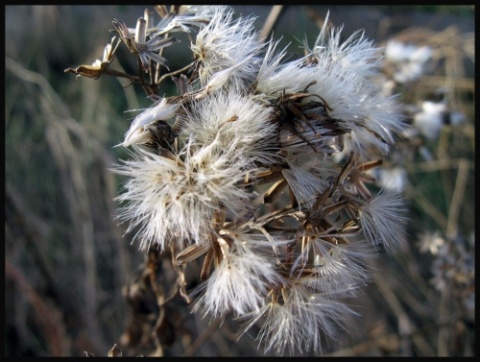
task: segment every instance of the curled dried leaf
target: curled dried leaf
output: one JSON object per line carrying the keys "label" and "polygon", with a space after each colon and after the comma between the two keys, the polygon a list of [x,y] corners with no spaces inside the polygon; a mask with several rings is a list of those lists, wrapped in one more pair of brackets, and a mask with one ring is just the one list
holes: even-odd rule
{"label": "curled dried leaf", "polygon": [[116,38],[117,37],[113,37],[110,43],[105,46],[103,57],[101,61],[97,59],[92,65],[81,65],[76,68],[69,68],[65,69],[65,72],[75,74],[78,76],[84,76],[90,78],[97,79],[103,74],[114,58],[114,54],[120,42],[118,39],[115,46],[113,45]]}

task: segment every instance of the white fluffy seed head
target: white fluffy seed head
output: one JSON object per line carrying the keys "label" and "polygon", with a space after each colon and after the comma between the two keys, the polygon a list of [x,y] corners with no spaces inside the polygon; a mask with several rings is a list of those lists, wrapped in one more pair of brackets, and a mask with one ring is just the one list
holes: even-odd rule
{"label": "white fluffy seed head", "polygon": [[238,168],[243,169],[249,168],[249,164],[257,161],[270,163],[276,157],[273,148],[273,139],[275,135],[275,126],[270,122],[272,109],[261,105],[255,102],[249,97],[242,96],[235,92],[227,92],[219,91],[196,103],[191,111],[187,111],[182,121],[183,125],[179,138],[181,141],[190,138],[200,145],[216,142],[225,152],[232,151],[226,156],[230,158],[232,163],[238,162]]}
{"label": "white fluffy seed head", "polygon": [[270,287],[282,284],[282,279],[271,257],[259,248],[256,240],[250,241],[251,236],[244,234],[239,234],[231,240],[231,245],[225,248],[223,259],[209,278],[205,285],[201,287],[204,291],[202,296],[197,301],[193,311],[201,309],[213,317],[217,317],[231,311],[238,316],[260,310],[264,303],[264,299]]}
{"label": "white fluffy seed head", "polygon": [[388,251],[392,249],[394,245],[397,245],[405,240],[405,225],[408,219],[403,215],[404,209],[404,203],[401,194],[392,191],[382,190],[364,205],[359,209],[360,222],[366,239],[375,245],[382,244]]}
{"label": "white fluffy seed head", "polygon": [[210,6],[181,5],[178,14],[173,17],[169,16],[164,16],[156,26],[158,30],[155,32],[156,36],[163,35],[163,34],[181,31],[188,33],[192,30],[193,27],[200,29],[204,27],[206,23],[210,21],[214,11],[214,7]]}
{"label": "white fluffy seed head", "polygon": [[343,27],[328,29],[328,17],[315,42],[313,52],[318,63],[329,62],[333,65],[342,67],[346,69],[350,69],[364,78],[369,78],[378,74],[381,61],[381,48],[375,48],[373,42],[365,37],[363,31],[356,31],[347,39],[341,42],[341,33]]}
{"label": "white fluffy seed head", "polygon": [[243,87],[254,80],[260,63],[260,59],[259,54],[263,46],[259,41],[253,24],[255,17],[233,19],[233,10],[225,6],[219,6],[213,8],[213,15],[209,24],[202,29],[198,34],[195,43],[190,46],[197,59],[200,63],[199,76],[200,82],[202,86],[206,85],[214,74],[220,71],[233,67],[247,58],[252,57],[252,60],[236,70],[232,76],[235,83]]}
{"label": "white fluffy seed head", "polygon": [[328,104],[332,110],[329,114],[333,118],[338,119],[344,128],[351,130],[350,135],[346,141],[351,143],[350,148],[361,155],[365,155],[369,147],[373,146],[386,154],[394,141],[393,134],[401,132],[405,126],[395,97],[385,96],[381,86],[382,82],[376,82],[377,78],[381,77],[379,73],[380,58],[379,49],[374,47],[372,42],[366,39],[362,32],[357,32],[342,43],[340,39],[341,29],[332,29],[329,33],[325,26],[317,39],[312,53],[316,60],[316,64],[308,67],[311,73],[310,78],[317,81],[309,88],[309,92],[320,95]]}
{"label": "white fluffy seed head", "polygon": [[365,285],[369,280],[368,270],[365,261],[374,256],[368,244],[363,241],[359,241],[349,244],[333,245],[318,238],[311,247],[318,252],[316,253],[313,262],[316,271],[310,276],[300,281],[318,293],[335,296],[355,296],[361,286]]}
{"label": "white fluffy seed head", "polygon": [[275,52],[279,42],[270,41],[264,58],[258,72],[256,79],[257,84],[256,89],[258,94],[257,97],[261,99],[271,100],[279,97],[284,90],[287,93],[294,93],[303,91],[312,80],[311,75],[311,71],[303,67],[303,59],[299,59],[290,61],[282,62],[286,55],[286,48],[277,54]]}
{"label": "white fluffy seed head", "polygon": [[248,201],[251,196],[242,185],[248,173],[256,166],[256,162],[271,162],[276,156],[269,147],[269,140],[274,131],[269,119],[271,110],[235,93],[216,92],[195,104],[193,108],[183,119],[183,127],[179,136],[180,150],[176,160],[140,151],[134,159],[117,168],[117,173],[130,177],[125,186],[126,191],[117,200],[128,203],[118,216],[124,221],[131,220],[131,228],[141,227],[135,236],[141,238],[142,248],[156,242],[163,248],[174,238],[181,243],[199,241],[209,232],[215,211],[226,211],[229,217],[234,217],[248,208]]}
{"label": "white fluffy seed head", "polygon": [[236,150],[224,148],[217,142],[204,146],[189,141],[178,156],[176,161],[150,153],[142,152],[137,155],[136,159],[128,161],[116,169],[117,173],[130,177],[129,181],[125,184],[125,192],[117,198],[120,202],[127,202],[118,216],[124,221],[130,221],[130,229],[141,226],[135,237],[141,238],[141,247],[145,248],[152,243],[158,243],[163,250],[174,239],[183,244],[202,240],[210,231],[212,219],[215,212],[225,209],[233,215],[244,210],[246,201],[251,196],[238,184],[244,179],[246,171],[240,169],[238,163],[233,163],[230,156]]}
{"label": "white fluffy seed head", "polygon": [[[260,54],[263,48],[253,27],[254,18],[233,19],[233,11],[225,6],[211,7],[201,15],[195,8],[163,23],[160,31],[190,31],[194,26],[200,30],[191,49],[195,56],[199,79],[199,83],[202,89],[181,98],[185,105],[169,104],[165,98],[136,117],[126,135],[122,146],[133,145],[134,157],[116,168],[117,173],[129,178],[125,185],[125,192],[117,198],[124,205],[117,217],[127,222],[144,249],[151,244],[159,244],[161,251],[176,242],[181,250],[195,243],[202,244],[198,249],[192,248],[196,257],[213,246],[215,269],[207,281],[198,288],[194,311],[201,310],[215,318],[230,312],[249,320],[247,328],[260,319],[265,319],[258,338],[266,344],[266,350],[276,350],[279,354],[321,350],[321,333],[334,338],[344,317],[355,313],[339,301],[339,297],[354,295],[360,285],[368,280],[366,261],[371,255],[371,245],[383,244],[388,249],[403,238],[405,218],[401,214],[403,204],[400,196],[384,190],[360,207],[358,217],[364,239],[342,234],[350,243],[332,246],[328,233],[337,233],[333,225],[322,234],[302,239],[302,256],[295,250],[290,274],[279,250],[288,249],[289,235],[284,229],[281,242],[261,222],[246,232],[258,219],[246,222],[246,213],[259,211],[260,221],[265,215],[259,205],[260,196],[247,187],[245,179],[255,183],[254,175],[261,169],[271,171],[274,177],[281,174],[298,202],[298,219],[302,218],[340,173],[340,138],[345,138],[345,150],[369,161],[371,146],[386,152],[394,140],[394,133],[404,130],[396,100],[385,95],[380,84],[374,81],[379,75],[379,51],[359,31],[342,43],[340,39],[341,29],[331,31],[324,27],[309,54],[304,58],[286,62],[286,49],[274,54],[279,43],[271,41],[262,62]],[[148,126],[159,120],[167,121],[175,117],[178,121],[174,128],[175,143],[170,150],[157,154],[135,146],[148,138]],[[279,119],[289,100],[282,97],[308,91],[312,97],[290,100],[304,104],[289,119]],[[319,107],[322,113],[308,125],[297,112],[316,113]],[[279,127],[279,122],[291,122],[296,129],[289,129],[287,123]],[[327,214],[324,221],[340,222]],[[275,208],[275,204],[267,202],[265,209]],[[341,126],[332,130],[330,121]],[[338,155],[331,155],[336,148]]]}
{"label": "white fluffy seed head", "polygon": [[346,317],[356,315],[354,311],[344,304],[331,296],[311,293],[306,286],[301,284],[297,284],[285,291],[285,297],[281,303],[273,301],[263,307],[260,311],[246,316],[247,323],[246,328],[264,316],[264,322],[257,338],[259,342],[264,344],[266,351],[273,350],[280,355],[286,352],[290,354],[309,352],[322,353],[321,336],[326,335],[335,339],[339,329],[344,328],[343,323]]}

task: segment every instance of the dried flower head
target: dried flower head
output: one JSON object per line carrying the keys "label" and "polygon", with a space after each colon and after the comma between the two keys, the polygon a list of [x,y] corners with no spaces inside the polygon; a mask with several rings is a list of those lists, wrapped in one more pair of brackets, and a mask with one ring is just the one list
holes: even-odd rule
{"label": "dried flower head", "polygon": [[[385,94],[379,69],[380,52],[360,31],[341,41],[341,30],[324,25],[311,50],[306,44],[306,55],[287,60],[287,48],[277,51],[278,41],[259,42],[253,17],[234,17],[234,11],[227,6],[193,7],[156,7],[162,18],[155,27],[147,16],[139,18],[135,31],[115,19],[114,25],[122,40],[142,65],[140,74],[130,78],[142,85],[154,103],[134,118],[121,146],[130,148],[129,159],[116,166],[115,172],[128,178],[118,199],[122,205],[117,218],[130,224],[126,232],[132,232],[143,250],[155,245],[161,255],[170,250],[174,269],[178,273],[179,293],[189,302],[193,300],[193,311],[220,318],[229,313],[245,321],[243,334],[255,323],[263,323],[258,338],[268,350],[284,353],[321,352],[321,336],[336,337],[346,318],[356,314],[341,298],[354,296],[369,279],[369,261],[382,245],[389,251],[405,238],[402,197],[392,188],[380,189],[373,175],[405,126],[395,98]],[[160,54],[163,48],[174,43],[169,33],[198,31],[189,48],[194,61],[186,67],[158,78],[158,67],[168,63]],[[200,286],[187,292],[184,269],[189,263],[198,263]],[[178,93],[170,96],[155,94],[161,81],[169,77],[175,81]],[[141,73],[152,68],[151,62],[156,64],[156,76],[147,81]]]}
{"label": "dried flower head", "polygon": [[121,43],[119,39],[115,45],[114,44],[116,37],[112,37],[111,42],[105,46],[102,60],[97,59],[92,65],[81,65],[75,69],[69,68],[64,71],[70,73],[77,74],[77,76],[84,76],[89,78],[98,79],[105,71],[107,67],[111,64],[114,59],[114,55],[119,44]]}
{"label": "dried flower head", "polygon": [[130,51],[132,53],[138,56],[144,71],[148,72],[150,65],[150,60],[151,60],[168,68],[168,63],[167,59],[158,54],[158,51],[164,48],[174,44],[178,41],[174,38],[168,37],[162,37],[155,35],[151,35],[147,41],[147,22],[143,17],[138,18],[136,28],[134,34],[132,35],[128,27],[122,20],[114,19],[112,23],[120,36],[122,40]]}
{"label": "dried flower head", "polygon": [[262,44],[258,40],[258,36],[254,30],[253,23],[255,19],[253,17],[233,19],[233,11],[228,7],[224,6],[214,7],[212,18],[208,25],[201,29],[197,35],[195,43],[190,46],[196,59],[200,82],[202,86],[207,84],[215,73],[234,67],[248,58],[250,58],[249,62],[245,63],[231,75],[231,83],[239,87],[243,87],[253,81],[258,70],[260,60],[259,53],[262,48]]}

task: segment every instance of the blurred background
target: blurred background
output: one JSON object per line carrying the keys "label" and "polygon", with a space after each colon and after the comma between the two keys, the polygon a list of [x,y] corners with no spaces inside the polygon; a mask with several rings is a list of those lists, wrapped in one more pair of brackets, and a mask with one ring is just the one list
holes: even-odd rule
{"label": "blurred background", "polygon": [[[109,170],[119,159],[129,157],[122,149],[112,147],[121,142],[133,116],[125,111],[147,107],[151,104],[141,89],[116,78],[104,76],[98,80],[77,78],[63,70],[102,59],[103,50],[113,35],[112,19],[119,18],[132,27],[145,8],[141,6],[5,6],[5,13],[5,320],[5,356],[73,356],[119,354],[131,356],[152,354],[152,341],[139,338],[147,334],[161,311],[169,316],[169,328],[161,329],[164,356],[263,356],[262,348],[257,349],[254,330],[236,342],[236,321],[228,319],[223,323],[187,313],[188,307],[181,298],[167,311],[126,301],[127,285],[141,273],[148,258],[124,233],[125,227],[114,220],[115,200],[123,181]],[[360,29],[379,46],[384,47],[385,92],[398,94],[411,129],[402,136],[395,151],[375,175],[383,187],[395,189],[405,194],[408,210],[408,242],[390,254],[380,254],[374,265],[372,282],[358,298],[348,302],[362,314],[337,341],[325,341],[323,354],[339,356],[473,356],[475,352],[474,221],[474,156],[475,152],[474,75],[475,39],[473,6],[283,6],[273,23],[272,33],[286,45],[291,42],[290,53],[302,55],[302,40],[313,44],[328,11],[333,25],[343,27],[343,38]],[[272,6],[235,6],[237,15],[257,15],[256,26],[262,30]],[[180,44],[167,49],[165,54],[174,71],[191,61]],[[111,68],[128,71],[136,65],[125,47],[121,44]],[[143,309],[144,323],[132,322],[138,309]]]}

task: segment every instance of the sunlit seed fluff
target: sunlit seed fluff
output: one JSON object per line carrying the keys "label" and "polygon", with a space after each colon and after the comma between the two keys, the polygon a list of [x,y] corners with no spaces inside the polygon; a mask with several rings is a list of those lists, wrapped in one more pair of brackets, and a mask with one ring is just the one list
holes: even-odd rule
{"label": "sunlit seed fluff", "polygon": [[303,60],[299,59],[291,61],[286,61],[286,48],[276,54],[276,50],[279,42],[271,40],[268,44],[267,50],[259,69],[256,79],[257,84],[256,89],[259,98],[273,99],[279,97],[283,91],[287,94],[303,91],[311,80],[308,75],[311,75],[302,68]]}
{"label": "sunlit seed fluff", "polygon": [[276,156],[269,147],[269,137],[274,133],[269,120],[271,110],[233,92],[227,93],[217,92],[196,103],[183,119],[183,127],[179,136],[180,150],[176,161],[145,152],[138,153],[135,159],[124,163],[116,172],[131,177],[125,186],[126,191],[118,199],[127,203],[120,215],[122,220],[131,220],[132,227],[140,226],[137,236],[142,239],[142,247],[156,242],[164,248],[172,238],[193,242],[202,238],[210,229],[211,220],[216,210],[224,210],[233,217],[247,208],[246,202],[250,195],[242,188],[242,183],[255,162],[270,162]]}
{"label": "sunlit seed fluff", "polygon": [[327,103],[332,110],[328,113],[332,118],[337,119],[342,127],[350,131],[350,137],[345,140],[351,143],[351,149],[362,156],[372,145],[386,154],[393,141],[393,134],[400,131],[404,128],[398,107],[393,97],[387,98],[381,92],[380,88],[376,88],[372,83],[360,78],[350,70],[334,67],[328,70],[320,68],[320,64],[311,77],[318,82],[309,88],[309,92],[320,95]]}
{"label": "sunlit seed fluff", "polygon": [[130,222],[132,228],[141,226],[134,238],[141,238],[141,247],[145,248],[152,243],[158,243],[162,249],[169,245],[173,237],[182,245],[201,240],[210,232],[212,219],[215,211],[224,209],[234,216],[245,209],[245,203],[249,196],[240,184],[244,179],[249,165],[248,160],[243,163],[240,157],[235,157],[237,151],[233,145],[225,147],[215,140],[206,145],[195,143],[191,138],[181,150],[176,161],[146,152],[139,152],[133,160],[127,161],[116,169],[117,173],[127,176],[131,179],[125,184],[125,192],[118,197],[119,202],[127,202],[119,214],[121,220]]}
{"label": "sunlit seed fluff", "polygon": [[200,62],[199,75],[200,82],[202,86],[206,85],[213,74],[225,69],[230,68],[241,62],[247,58],[253,57],[251,61],[247,63],[242,67],[237,69],[232,76],[237,83],[246,85],[253,81],[258,70],[260,62],[259,52],[261,51],[262,45],[259,41],[253,24],[255,17],[233,19],[234,12],[231,8],[224,6],[218,6],[213,9],[213,15],[210,23],[199,32],[195,42],[191,47],[196,59]]}
{"label": "sunlit seed fluff", "polygon": [[159,36],[168,33],[176,32],[180,31],[189,33],[193,27],[200,29],[204,27],[211,19],[214,7],[210,6],[202,6],[182,5],[179,9],[179,13],[174,16],[165,16],[156,26],[155,36]]}
{"label": "sunlit seed fluff", "polygon": [[[319,161],[316,154],[314,153],[305,152],[301,157],[287,157],[286,162],[290,166],[282,171],[282,174],[296,198],[298,202],[303,203],[308,207],[311,207],[315,202],[316,198],[315,196],[325,190],[328,185],[327,177],[328,178],[328,174],[332,175],[334,173],[326,167],[322,167],[322,162]],[[308,155],[310,157],[304,157]]]}
{"label": "sunlit seed fluff", "polygon": [[[345,114],[342,119],[342,124],[351,131],[345,139],[350,145],[351,150],[358,154],[362,157],[368,155],[369,147],[374,147],[385,155],[389,152],[391,147],[395,141],[394,135],[399,133],[407,126],[403,123],[404,118],[400,113],[400,109],[394,97],[385,97],[375,91],[372,93],[364,96],[358,95],[357,98],[353,98],[351,104],[351,109],[345,108],[349,114],[354,114],[349,112],[354,109],[356,113],[352,118],[348,118]],[[331,114],[336,117],[335,111]]]}
{"label": "sunlit seed fluff", "polygon": [[204,94],[209,94],[227,85],[231,88],[239,90],[244,86],[241,80],[236,77],[235,76],[236,71],[242,68],[250,62],[252,61],[253,56],[248,57],[241,62],[229,68],[224,69],[217,72],[213,74],[210,78],[208,82],[203,89],[199,93],[196,97],[198,99],[203,98]]}
{"label": "sunlit seed fluff", "polygon": [[245,234],[233,238],[233,243],[227,247],[226,241],[222,241],[223,259],[209,278],[205,285],[199,287],[203,290],[203,295],[196,302],[194,311],[201,309],[213,317],[219,317],[231,311],[234,315],[239,316],[258,310],[263,306],[269,287],[282,284],[282,279],[275,266],[272,258],[256,246],[250,243],[249,236]]}
{"label": "sunlit seed fluff", "polygon": [[327,295],[311,293],[306,286],[301,284],[296,284],[285,291],[285,299],[281,302],[273,301],[262,308],[259,313],[253,313],[246,318],[251,320],[243,327],[247,328],[264,316],[264,322],[257,338],[265,347],[266,351],[272,350],[281,355],[286,352],[290,354],[309,352],[322,353],[321,338],[323,334],[334,339],[340,329],[344,328],[343,323],[346,316],[357,315],[354,311],[344,304]]}
{"label": "sunlit seed fluff", "polygon": [[272,149],[272,139],[275,135],[275,126],[270,122],[272,109],[261,105],[246,96],[242,96],[233,91],[228,92],[219,91],[193,104],[193,109],[186,111],[186,116],[182,117],[182,130],[179,136],[181,142],[186,139],[191,139],[198,145],[209,144],[215,141],[224,152],[231,151],[228,155],[232,164],[239,162],[238,167],[244,168],[256,161],[270,163],[276,158],[275,149]]}
{"label": "sunlit seed fluff", "polygon": [[310,276],[304,278],[300,281],[316,292],[336,296],[340,295],[345,296],[356,295],[360,287],[366,284],[370,278],[365,262],[374,255],[369,245],[363,241],[356,241],[349,244],[333,245],[319,239],[310,247],[319,252],[314,258],[314,262],[315,272]]}
{"label": "sunlit seed fluff", "polygon": [[341,41],[341,34],[344,27],[329,29],[328,13],[324,24],[315,42],[313,53],[319,62],[329,60],[334,63],[360,74],[365,78],[369,78],[378,74],[381,61],[381,55],[380,48],[375,48],[373,42],[365,37],[364,31],[355,31],[348,39]]}
{"label": "sunlit seed fluff", "polygon": [[386,190],[382,190],[364,205],[360,207],[359,214],[359,218],[365,237],[371,242],[376,245],[383,244],[388,251],[394,246],[404,241],[406,235],[405,226],[407,219],[403,214],[404,210],[404,203],[401,194]]}
{"label": "sunlit seed fluff", "polygon": [[393,134],[402,130],[404,126],[399,107],[394,97],[385,96],[381,87],[381,82],[374,82],[379,76],[379,62],[380,56],[378,49],[374,48],[371,42],[364,38],[362,33],[356,33],[340,44],[340,36],[341,30],[331,30],[329,37],[325,29],[323,28],[312,52],[318,63],[308,68],[311,72],[310,78],[317,81],[308,89],[310,93],[318,94],[326,101],[332,110],[330,116],[339,120],[343,127],[350,130],[351,137],[346,140],[352,143],[352,150],[364,156],[369,146],[373,146],[386,153],[389,149],[388,145],[393,143]]}

